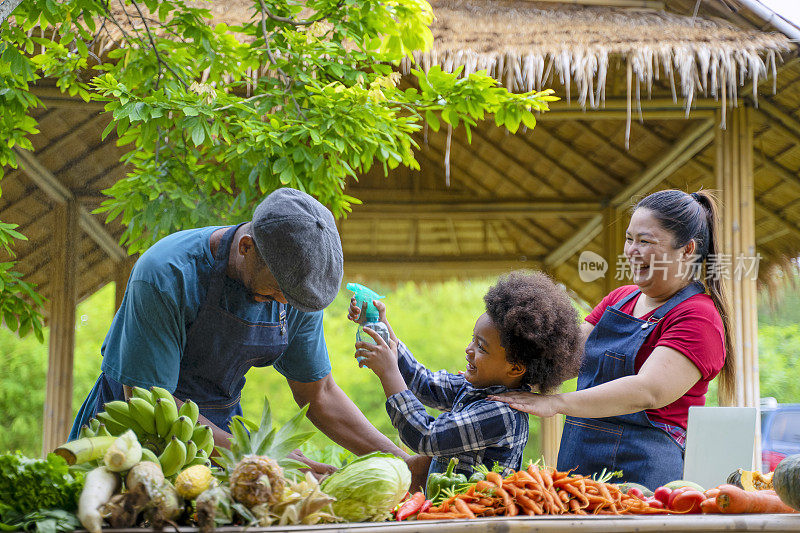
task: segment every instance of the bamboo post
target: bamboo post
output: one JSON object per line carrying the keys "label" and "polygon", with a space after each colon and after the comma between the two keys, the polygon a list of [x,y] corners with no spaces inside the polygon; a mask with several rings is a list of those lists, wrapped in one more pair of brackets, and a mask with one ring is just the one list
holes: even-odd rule
{"label": "bamboo post", "polygon": [[53,238],[50,244],[51,252],[51,271],[53,292],[51,296],[49,314],[50,331],[44,419],[42,452],[44,456],[66,440],[71,426],[72,418],[73,368],[75,321],[77,286],[78,245],[76,241],[79,234],[79,214],[76,200],[70,200],[62,204],[57,204],[53,210]]}
{"label": "bamboo post", "polygon": [[554,467],[556,466],[559,448],[563,429],[564,417],[560,415],[544,418],[540,418],[541,440],[541,451],[546,465]]}
{"label": "bamboo post", "polygon": [[616,279],[617,269],[617,258],[623,253],[626,222],[623,211],[612,206],[608,206],[603,211],[603,253],[604,257],[608,263],[608,270],[603,278],[604,286],[604,294],[610,293],[611,291],[625,283],[624,279],[620,280]]}
{"label": "bamboo post", "polygon": [[[731,326],[734,339],[736,362],[736,389],[734,405],[760,408],[760,400],[757,331],[757,300],[756,287],[757,261],[755,237],[755,209],[753,163],[753,135],[750,109],[743,105],[728,111],[728,124],[725,130],[718,129],[716,136],[716,176],[717,186],[721,191],[722,255],[725,259],[726,270],[719,274],[726,276],[727,285],[725,289],[731,302]],[[754,461],[753,467],[760,468],[760,426],[757,422]]]}
{"label": "bamboo post", "polygon": [[114,270],[115,294],[115,311],[120,308],[127,287],[127,283],[133,266],[133,260],[129,258],[116,264]]}

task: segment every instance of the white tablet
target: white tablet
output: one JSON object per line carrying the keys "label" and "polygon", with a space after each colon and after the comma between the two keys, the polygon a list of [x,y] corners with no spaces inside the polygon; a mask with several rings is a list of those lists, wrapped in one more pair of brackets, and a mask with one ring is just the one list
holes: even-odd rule
{"label": "white tablet", "polygon": [[695,482],[707,489],[726,482],[728,475],[739,468],[751,471],[754,458],[755,436],[757,417],[757,409],[753,407],[689,407],[683,479]]}

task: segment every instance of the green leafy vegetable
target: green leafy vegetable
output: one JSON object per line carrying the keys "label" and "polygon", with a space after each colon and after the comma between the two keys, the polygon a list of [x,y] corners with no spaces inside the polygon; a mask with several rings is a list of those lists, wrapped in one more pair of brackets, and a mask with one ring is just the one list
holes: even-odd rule
{"label": "green leafy vegetable", "polygon": [[80,522],[74,514],[64,510],[58,509],[46,509],[35,511],[25,514],[21,514],[3,507],[0,511],[4,519],[0,523],[0,530],[7,531],[34,531],[38,533],[46,533],[69,532],[74,530],[80,527]]}
{"label": "green leafy vegetable", "polygon": [[323,481],[321,487],[323,492],[338,499],[332,505],[335,514],[349,522],[372,521],[381,521],[386,520],[408,491],[411,483],[411,473],[403,460],[390,454],[376,452],[360,457],[337,471]]}
{"label": "green leafy vegetable", "polygon": [[7,453],[0,456],[0,521],[8,523],[12,516],[23,515],[44,509],[58,509],[70,512],[76,509],[79,496],[83,486],[83,475],[79,473],[72,473],[64,459],[51,453],[44,459],[30,459],[18,453]]}

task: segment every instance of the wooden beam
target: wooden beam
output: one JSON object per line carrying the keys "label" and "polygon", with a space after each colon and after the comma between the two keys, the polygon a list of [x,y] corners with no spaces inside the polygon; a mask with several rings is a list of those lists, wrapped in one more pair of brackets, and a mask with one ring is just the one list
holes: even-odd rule
{"label": "wooden beam", "polygon": [[392,256],[360,255],[350,254],[345,251],[345,270],[356,275],[382,277],[393,277],[412,274],[422,271],[440,271],[444,277],[457,278],[465,278],[479,274],[499,273],[520,269],[539,269],[542,265],[542,258],[514,255],[493,256],[489,255],[469,256],[446,255],[440,256]]}
{"label": "wooden beam", "polygon": [[[650,190],[707,146],[714,138],[713,121],[704,120],[692,127],[683,138],[679,140],[613,198],[610,203],[611,207],[619,208],[632,198]],[[570,238],[545,258],[545,263],[549,269],[555,268],[561,264],[595,238],[602,230],[602,215],[597,215],[589,221]]]}
{"label": "wooden beam", "polygon": [[[659,97],[650,99],[642,98],[639,105],[634,105],[632,109],[632,115],[635,117],[640,107],[642,111],[655,110],[670,110],[682,112],[684,113],[683,119],[687,119],[685,112],[685,103],[681,100],[674,101],[672,98]],[[598,109],[599,111],[606,110],[619,110],[627,112],[628,103],[627,98],[621,97],[617,98],[609,98],[604,101]],[[692,110],[715,110],[719,109],[721,105],[721,101],[710,98],[692,99]],[[548,104],[552,111],[583,111],[585,108],[574,101],[559,100]],[[589,107],[588,110],[594,109]],[[690,116],[689,119],[694,118]]]}
{"label": "wooden beam", "polygon": [[714,137],[713,121],[703,120],[689,129],[687,133],[673,145],[629,184],[612,198],[611,205],[615,207],[620,207],[632,198],[650,191],[674,171],[691,159],[713,141]]}
{"label": "wooden beam", "polygon": [[75,313],[77,293],[77,269],[79,259],[75,240],[78,233],[78,205],[73,199],[56,206],[53,212],[53,237],[48,244],[51,251],[49,274],[53,282],[50,297],[49,323],[50,327],[44,420],[42,453],[43,457],[67,439],[71,425],[72,415],[73,370],[75,326]]}
{"label": "wooden beam", "polygon": [[62,92],[59,88],[50,86],[33,86],[30,90],[32,94],[38,97],[47,108],[76,109],[96,112],[99,111],[104,111],[106,102],[96,101],[85,102],[82,98],[74,97]]}
{"label": "wooden beam", "polygon": [[575,5],[596,6],[618,7],[631,8],[643,8],[661,10],[665,10],[665,2],[662,0],[534,0],[538,2]]}
{"label": "wooden beam", "polygon": [[570,257],[594,239],[602,230],[603,214],[597,214],[581,228],[571,237],[545,257],[544,262],[545,266],[549,269],[554,269],[563,263]]}
{"label": "wooden beam", "polygon": [[599,202],[588,199],[577,199],[574,201],[550,200],[530,200],[526,201],[506,200],[489,200],[482,202],[408,202],[373,201],[355,206],[346,220],[361,219],[383,219],[392,218],[413,219],[440,219],[473,220],[479,217],[488,217],[498,219],[533,218],[543,216],[551,217],[555,215],[570,217],[590,217],[601,211]]}
{"label": "wooden beam", "polygon": [[794,172],[775,161],[759,148],[754,148],[754,154],[760,158],[764,169],[777,175],[780,179],[786,183],[789,183],[799,188],[800,188],[800,177]]}
{"label": "wooden beam", "polygon": [[[54,176],[31,152],[14,147],[15,153],[20,161],[24,164],[26,174],[54,201],[58,204],[64,204],[75,200],[73,193]],[[81,206],[77,208],[79,214],[80,226],[114,261],[121,261],[127,257],[126,251],[120,246],[118,242],[98,220],[86,209]]]}
{"label": "wooden beam", "polygon": [[[539,122],[581,120],[585,121],[602,120],[614,120],[627,121],[627,111],[620,109],[567,108],[563,109],[556,108],[552,111],[541,113],[537,113],[536,117]],[[642,121],[664,120],[688,120],[685,111],[674,109],[645,109],[640,112],[633,110],[631,120],[639,122],[640,117]],[[691,111],[688,119],[709,119],[713,117],[714,111],[705,109]]]}

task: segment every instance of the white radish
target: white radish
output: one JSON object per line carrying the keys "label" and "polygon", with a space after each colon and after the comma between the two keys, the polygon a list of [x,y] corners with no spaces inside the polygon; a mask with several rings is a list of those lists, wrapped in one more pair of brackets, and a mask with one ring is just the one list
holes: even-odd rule
{"label": "white radish", "polygon": [[83,489],[79,499],[77,516],[85,529],[91,533],[100,533],[103,525],[103,518],[99,509],[110,500],[120,485],[120,476],[103,466],[91,470],[86,476]]}
{"label": "white radish", "polygon": [[142,448],[134,432],[129,429],[115,440],[107,450],[104,455],[104,463],[109,470],[116,472],[122,472],[130,469],[140,461],[142,457]]}

